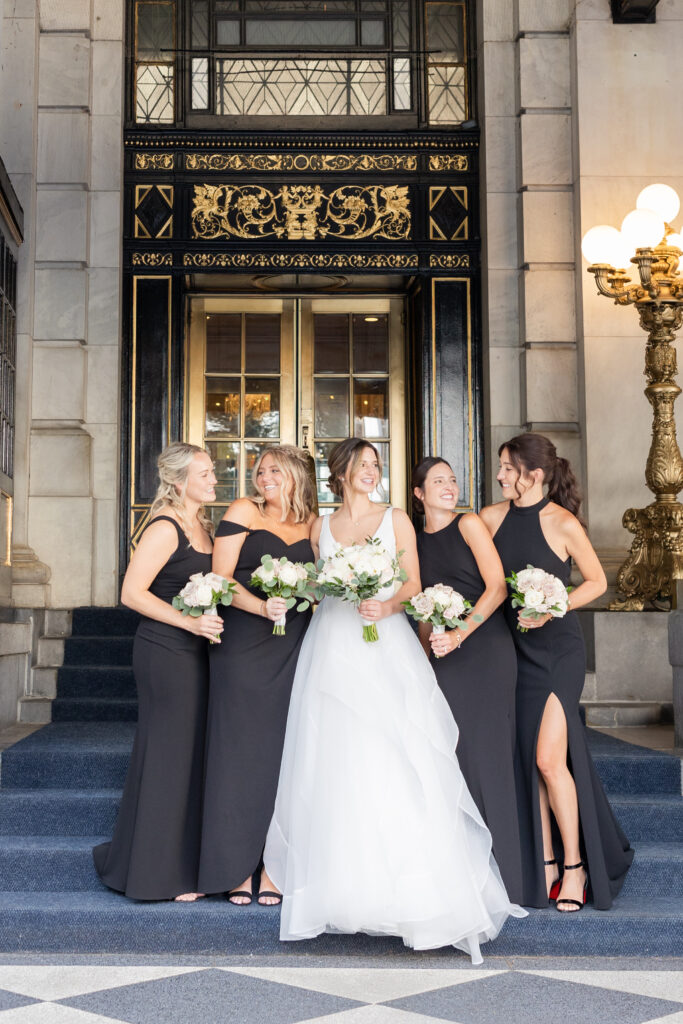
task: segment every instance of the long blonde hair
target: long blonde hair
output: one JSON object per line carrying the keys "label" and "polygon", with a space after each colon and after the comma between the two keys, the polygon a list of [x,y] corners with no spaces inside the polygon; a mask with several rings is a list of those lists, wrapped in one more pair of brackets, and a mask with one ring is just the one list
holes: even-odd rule
{"label": "long blonde hair", "polygon": [[[316,511],[317,505],[317,495],[311,470],[310,455],[304,450],[293,445],[286,444],[267,448],[262,452],[254,466],[252,473],[252,481],[257,494],[250,499],[257,505],[261,514],[265,516],[265,497],[258,492],[257,479],[259,468],[266,455],[270,455],[283,474],[280,492],[282,510],[281,521],[285,523],[291,511],[294,515],[296,523],[307,522]],[[291,499],[287,492],[290,479],[294,481]]]}
{"label": "long blonde hair", "polygon": [[[197,454],[211,454],[203,448],[186,442],[172,442],[158,455],[157,464],[159,479],[159,485],[150,510],[150,518],[167,509],[173,510],[178,519],[187,537],[191,536],[192,528],[187,519],[185,500],[187,485],[188,469]],[[201,505],[197,514],[198,521],[211,537],[214,533],[214,525]]]}

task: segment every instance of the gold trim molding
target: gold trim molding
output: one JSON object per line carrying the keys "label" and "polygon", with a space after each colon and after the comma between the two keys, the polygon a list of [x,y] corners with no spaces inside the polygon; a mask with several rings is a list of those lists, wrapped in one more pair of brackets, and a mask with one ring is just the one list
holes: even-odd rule
{"label": "gold trim molding", "polygon": [[[173,237],[173,218],[174,186],[162,184],[135,185],[135,205],[134,238],[144,238],[169,239]],[[155,189],[168,209],[168,217],[153,237],[138,214],[148,196]]]}
{"label": "gold trim molding", "polygon": [[327,192],[319,185],[283,185],[277,192],[255,185],[202,184],[194,187],[193,207],[191,216],[193,237],[202,239],[274,237],[291,240],[314,240],[318,238],[343,238],[352,239],[383,238],[395,240],[409,239],[411,229],[410,197],[407,186],[389,185],[347,185]]}
{"label": "gold trim molding", "polygon": [[258,269],[360,269],[417,269],[419,265],[418,255],[414,253],[240,253],[184,253],[183,266],[199,269],[219,268]]}
{"label": "gold trim molding", "polygon": [[173,258],[172,253],[168,252],[164,253],[148,252],[133,252],[131,261],[133,266],[138,266],[151,268],[165,266],[172,266],[173,262]]}
{"label": "gold trim molding", "polygon": [[469,171],[469,157],[465,154],[434,154],[429,156],[429,170],[437,172],[446,171]]}
{"label": "gold trim molding", "polygon": [[281,172],[337,172],[354,171],[385,172],[404,171],[413,172],[417,170],[417,156],[410,154],[376,154],[300,153],[235,153],[231,154],[191,152],[184,157],[187,170]]}
{"label": "gold trim molding", "polygon": [[429,260],[429,264],[430,268],[452,269],[461,268],[470,268],[470,258],[469,254],[431,254]]}
{"label": "gold trim molding", "polygon": [[159,153],[139,152],[135,154],[135,169],[144,171],[149,170],[174,170],[174,153]]}

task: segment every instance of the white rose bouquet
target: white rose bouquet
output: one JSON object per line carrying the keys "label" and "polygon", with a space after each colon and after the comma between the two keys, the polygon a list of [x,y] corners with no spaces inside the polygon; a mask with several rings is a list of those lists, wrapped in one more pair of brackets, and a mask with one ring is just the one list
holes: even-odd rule
{"label": "white rose bouquet", "polygon": [[193,617],[198,617],[205,613],[215,615],[218,604],[225,606],[231,604],[236,584],[215,573],[211,572],[205,574],[201,573],[196,573],[190,576],[189,581],[172,601],[172,606],[186,615]]}
{"label": "white rose bouquet", "polygon": [[[333,555],[317,563],[319,571],[315,580],[317,597],[328,595],[359,605],[362,601],[373,598],[386,587],[405,580],[408,576],[399,563],[400,552],[394,559],[378,538],[372,538],[365,543],[344,547],[339,544]],[[363,619],[363,639],[368,642],[376,642],[379,638],[376,623]]]}
{"label": "white rose bouquet", "polygon": [[[250,584],[265,593],[267,597],[279,597],[286,600],[287,608],[291,608],[300,600],[297,611],[302,612],[309,608],[311,597],[308,583],[315,574],[315,566],[311,563],[293,563],[284,556],[278,559],[266,554],[261,558],[261,564],[252,575]],[[285,636],[286,614],[274,622],[273,635]]]}
{"label": "white rose bouquet", "polygon": [[446,629],[459,627],[466,630],[468,626],[464,616],[471,612],[472,606],[461,594],[448,585],[439,583],[425,589],[403,604],[407,614],[419,622],[431,623],[434,633],[444,633]]}
{"label": "white rose bouquet", "polygon": [[[560,619],[567,614],[570,588],[566,587],[558,577],[527,564],[527,568],[516,573],[512,572],[506,580],[512,588],[512,607],[522,609],[526,618],[539,618],[547,614]],[[527,632],[528,628],[518,623],[517,629],[522,632]]]}

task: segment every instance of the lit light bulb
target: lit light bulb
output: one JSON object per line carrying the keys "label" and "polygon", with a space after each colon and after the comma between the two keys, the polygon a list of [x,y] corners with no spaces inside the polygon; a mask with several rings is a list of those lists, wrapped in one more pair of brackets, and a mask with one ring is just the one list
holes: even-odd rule
{"label": "lit light bulb", "polygon": [[680,207],[680,199],[675,190],[668,185],[657,183],[648,186],[641,191],[637,199],[636,206],[638,210],[649,210],[654,212],[668,224],[678,215]]}
{"label": "lit light bulb", "polygon": [[621,233],[630,247],[635,248],[655,247],[663,238],[665,229],[664,220],[654,211],[646,209],[636,209],[627,214],[621,225]]}
{"label": "lit light bulb", "polygon": [[620,232],[615,228],[608,225],[599,225],[588,230],[582,239],[582,252],[587,261],[591,264],[608,264],[614,266],[613,257],[618,246],[622,244]]}

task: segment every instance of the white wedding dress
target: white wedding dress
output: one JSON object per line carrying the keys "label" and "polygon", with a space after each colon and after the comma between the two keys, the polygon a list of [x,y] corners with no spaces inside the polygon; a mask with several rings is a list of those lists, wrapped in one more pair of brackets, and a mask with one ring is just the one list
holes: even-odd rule
{"label": "white wedding dress", "polygon": [[[526,912],[509,901],[491,850],[491,837],[467,789],[455,755],[458,729],[429,663],[404,614],[395,614],[378,622],[379,642],[363,641],[361,618],[353,604],[329,597],[321,602],[302,644],[293,686],[275,809],[264,851],[265,870],[283,894],[280,936],[282,940],[306,939],[327,932],[401,936],[405,944],[419,950],[452,945],[469,953],[473,963],[482,963],[480,944],[496,936],[509,915],[524,917]],[[396,546],[390,507],[375,534],[394,555]],[[326,516],[321,529],[320,555],[327,558],[337,547]],[[387,600],[394,592],[389,587],[378,599]]]}

